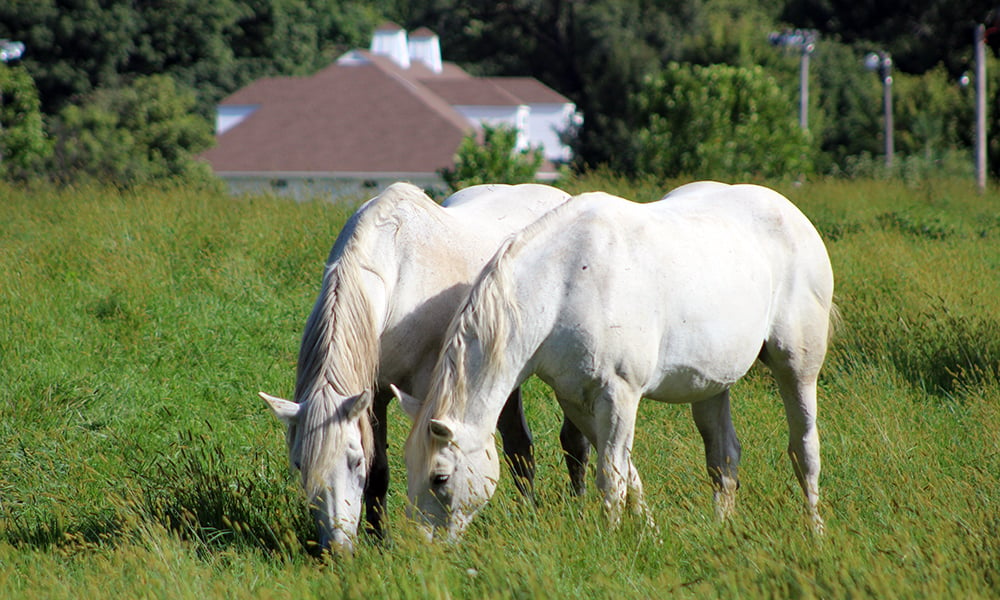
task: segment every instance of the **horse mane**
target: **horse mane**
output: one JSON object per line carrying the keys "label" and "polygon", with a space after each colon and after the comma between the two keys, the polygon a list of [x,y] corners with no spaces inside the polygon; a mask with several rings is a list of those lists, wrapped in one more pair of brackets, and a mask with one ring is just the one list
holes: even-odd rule
{"label": "horse mane", "polygon": [[[295,396],[295,401],[303,405],[295,439],[304,486],[311,499],[322,489],[321,474],[325,473],[342,445],[339,427],[330,426],[348,418],[351,406],[336,401],[374,388],[378,373],[380,346],[379,320],[368,295],[364,293],[362,273],[369,268],[374,253],[369,240],[377,228],[387,222],[399,223],[394,211],[399,201],[435,204],[418,188],[408,184],[394,184],[356,213],[350,236],[339,255],[334,250],[327,262],[319,295],[307,320],[299,352]],[[365,459],[370,462],[375,452],[370,413],[360,423]]]}

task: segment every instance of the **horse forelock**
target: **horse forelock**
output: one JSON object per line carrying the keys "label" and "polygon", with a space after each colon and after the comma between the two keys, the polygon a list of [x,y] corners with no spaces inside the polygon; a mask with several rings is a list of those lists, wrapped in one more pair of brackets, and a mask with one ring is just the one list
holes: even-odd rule
{"label": "horse forelock", "polygon": [[344,452],[345,439],[348,427],[358,427],[366,464],[370,464],[374,454],[374,439],[370,417],[351,419],[349,415],[350,407],[336,402],[336,395],[330,386],[327,386],[305,404],[297,428],[299,433],[295,441],[303,487],[310,501],[319,495],[325,487],[324,475],[332,469],[334,461]]}

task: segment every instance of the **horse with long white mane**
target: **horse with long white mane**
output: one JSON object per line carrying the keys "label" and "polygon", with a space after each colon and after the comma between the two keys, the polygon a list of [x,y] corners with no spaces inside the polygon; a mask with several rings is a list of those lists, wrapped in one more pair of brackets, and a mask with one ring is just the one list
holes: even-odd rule
{"label": "horse with long white mane", "polygon": [[496,490],[499,464],[491,433],[507,392],[535,373],[552,388],[563,410],[597,450],[597,484],[612,524],[618,523],[624,506],[648,517],[640,478],[631,456],[639,399],[644,397],[667,403],[687,403],[704,442],[708,472],[713,483],[716,513],[724,519],[734,508],[741,448],[730,417],[730,389],[759,358],[772,372],[783,400],[789,431],[788,451],[815,530],[822,532],[823,522],[818,511],[820,460],[816,418],[817,384],[834,316],[832,268],[824,244],[810,221],[784,196],[761,186],[702,182],[681,188],[652,204],[638,204],[600,192],[581,195],[541,218],[504,245],[482,272],[452,322],[424,404],[395,389],[407,408],[418,412],[406,446],[410,511],[432,534],[438,529],[455,538]]}
{"label": "horse with long white mane", "polygon": [[[395,183],[360,208],[346,223],[327,258],[321,289],[305,327],[299,354],[294,402],[260,393],[277,417],[287,425],[286,438],[291,464],[298,469],[317,526],[321,548],[334,544],[350,552],[364,503],[371,530],[380,535],[389,477],[386,450],[386,406],[393,397],[388,387],[390,381],[425,393],[449,321],[479,271],[506,237],[568,200],[568,193],[539,184],[474,186],[458,192],[439,205],[413,184]],[[515,385],[498,424],[515,474],[529,486],[534,473],[530,434],[524,421],[520,394]]]}

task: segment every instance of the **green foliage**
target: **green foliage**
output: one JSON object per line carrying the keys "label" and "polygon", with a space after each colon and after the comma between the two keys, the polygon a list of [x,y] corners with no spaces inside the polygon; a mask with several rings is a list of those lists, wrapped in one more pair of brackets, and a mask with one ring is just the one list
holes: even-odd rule
{"label": "green foliage", "polygon": [[938,159],[945,153],[969,145],[974,120],[974,103],[971,90],[962,90],[942,66],[937,67],[917,76],[900,73],[893,76],[893,101],[895,132],[894,141],[896,149],[902,154],[920,156],[930,161]]}
{"label": "green foliage", "polygon": [[779,9],[777,2],[758,2],[750,3],[743,0],[707,0],[693,13],[694,18],[685,31],[686,36],[680,53],[672,58],[680,62],[689,62],[700,65],[723,64],[747,67],[766,64],[776,55],[765,34],[774,27]]}
{"label": "green foliage", "polygon": [[195,101],[193,94],[177,87],[172,78],[164,75],[138,78],[130,87],[97,90],[81,105],[71,105],[62,110],[54,128],[55,142],[54,165],[50,172],[65,180],[86,177],[125,186],[141,184],[160,179],[177,178],[195,181],[210,181],[211,173],[207,165],[196,160],[197,153],[211,146],[214,138],[209,123],[192,113]]}
{"label": "green foliage", "polygon": [[891,8],[880,2],[857,2],[850,0],[786,0],[779,20],[818,30],[825,36],[851,45],[868,44],[891,53],[897,66],[906,72],[920,74],[943,62],[952,73],[960,72],[971,54],[972,24],[986,22],[996,5],[988,0],[925,0],[896,5]]}
{"label": "green foliage", "polygon": [[810,108],[810,128],[818,141],[820,150],[817,154],[817,171],[827,173],[844,166],[849,157],[867,154],[881,154],[882,150],[878,136],[882,130],[881,111],[881,88],[876,76],[862,68],[862,54],[848,46],[821,39],[811,59],[811,96],[814,100]]}
{"label": "green foliage", "polygon": [[716,65],[704,67],[671,63],[664,71],[647,79],[644,87],[636,98],[639,127],[636,132],[637,164],[642,171],[665,177],[685,175],[726,180],[749,178],[780,178],[808,173],[810,169],[811,139],[798,126],[793,102],[760,67],[744,68]]}
{"label": "green foliage", "polygon": [[441,170],[440,174],[453,192],[468,186],[487,183],[501,183],[514,184],[534,181],[543,159],[541,152],[536,149],[516,150],[518,134],[516,129],[503,125],[493,126],[484,124],[482,130],[482,144],[477,133],[469,133],[462,141],[455,156],[455,168]]}
{"label": "green foliage", "polygon": [[133,42],[139,32],[139,22],[130,3],[119,0],[104,2],[97,0],[14,0],[0,5],[0,36],[25,42],[26,49],[22,62],[33,74],[43,102],[43,110],[50,115],[74,95],[88,93],[100,85],[120,85],[121,75],[126,69]]}
{"label": "green foliage", "polygon": [[39,162],[46,158],[51,151],[50,143],[45,135],[37,90],[29,73],[22,67],[10,67],[0,63],[0,179],[5,177],[22,178],[35,169]]}
{"label": "green foliage", "polygon": [[337,53],[351,47],[366,46],[372,30],[384,19],[378,9],[379,3],[333,0],[182,0],[163,2],[44,0],[13,0],[0,4],[0,36],[20,40],[28,46],[23,62],[35,76],[46,114],[55,114],[75,98],[99,89],[119,87],[136,76],[168,74],[197,92],[197,111],[206,117],[220,98],[259,77],[278,74],[297,75],[308,74],[329,63]]}
{"label": "green foliage", "polygon": [[[345,49],[367,46],[374,27],[387,18],[409,29],[428,25],[441,37],[444,56],[477,74],[534,76],[574,101],[585,120],[572,134],[573,164],[580,172],[606,164],[618,172],[639,175],[634,135],[637,119],[634,101],[648,75],[655,75],[671,62],[744,67],[761,66],[790,94],[797,88],[797,56],[768,46],[767,32],[789,26],[818,28],[821,36],[811,67],[810,129],[814,146],[807,159],[816,173],[903,177],[948,169],[948,174],[959,175],[972,143],[969,120],[971,94],[958,97],[951,81],[972,66],[970,22],[986,20],[991,4],[934,0],[888,12],[880,5],[827,0],[680,0],[516,1],[392,0],[241,0],[154,2],[51,0],[11,0],[0,4],[0,36],[25,41],[28,50],[22,62],[35,78],[45,115],[53,116],[71,102],[94,91],[117,88],[139,76],[162,73],[196,92],[196,112],[208,119],[220,98],[263,76],[306,75],[326,66]],[[878,81],[860,67],[863,53],[876,49],[891,51],[897,68],[897,151],[902,168],[894,172],[880,171],[876,159],[883,147]],[[1000,110],[989,110],[990,170],[1000,174]],[[990,66],[989,106],[1000,96],[1000,69]],[[994,63],[998,36],[992,36],[988,57]]]}

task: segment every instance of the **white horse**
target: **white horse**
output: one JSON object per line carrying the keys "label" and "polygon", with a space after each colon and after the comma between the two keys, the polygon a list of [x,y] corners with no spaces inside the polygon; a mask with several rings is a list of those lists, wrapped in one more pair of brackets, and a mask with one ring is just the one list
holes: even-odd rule
{"label": "white horse", "polygon": [[[586,473],[591,447],[591,443],[580,429],[569,419],[569,418],[565,418],[560,433],[560,441],[564,450],[565,460],[571,483],[571,490],[575,495],[582,496],[586,490]],[[661,199],[676,198],[691,194],[703,194],[730,187],[729,184],[713,181],[697,181],[682,185],[668,192]]]}
{"label": "white horse", "polygon": [[[321,290],[306,324],[299,355],[294,403],[261,393],[275,415],[286,424],[290,463],[298,469],[318,530],[321,547],[335,546],[351,551],[363,504],[373,533],[382,533],[382,513],[389,477],[386,453],[386,405],[392,397],[387,382],[395,382],[424,393],[449,320],[476,276],[504,239],[570,198],[565,192],[544,185],[482,185],[459,191],[439,206],[415,185],[395,183],[360,208],[345,224],[327,259]],[[515,388],[498,426],[517,476],[529,486],[534,474],[530,434],[524,421],[520,395]]]}
{"label": "white horse", "polygon": [[406,446],[410,509],[432,533],[439,527],[455,538],[495,491],[499,465],[491,433],[507,392],[534,372],[552,388],[565,413],[598,450],[597,484],[612,524],[618,523],[624,505],[645,513],[641,482],[631,456],[637,408],[642,396],[667,403],[688,403],[704,442],[717,513],[723,519],[734,509],[740,446],[731,421],[729,391],[758,358],[769,366],[779,387],[790,431],[788,451],[816,531],[823,531],[818,509],[820,461],[816,414],[816,387],[834,314],[832,269],[824,244],[807,218],[783,196],[762,186],[705,184],[689,187],[652,204],[638,204],[601,193],[584,194],[546,215],[503,246],[479,276],[460,312],[453,319],[424,404],[395,389],[407,409],[419,411]]}

